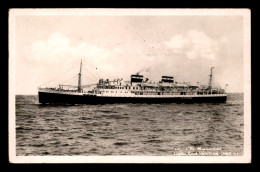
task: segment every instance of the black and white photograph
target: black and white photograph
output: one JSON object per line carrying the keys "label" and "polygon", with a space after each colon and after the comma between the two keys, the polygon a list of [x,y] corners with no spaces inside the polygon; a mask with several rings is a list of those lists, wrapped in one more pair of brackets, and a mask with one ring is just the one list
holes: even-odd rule
{"label": "black and white photograph", "polygon": [[9,14],[9,159],[10,163],[251,163],[251,26],[249,9],[117,9],[113,8],[101,9],[94,8],[68,9],[31,9],[10,9]]}

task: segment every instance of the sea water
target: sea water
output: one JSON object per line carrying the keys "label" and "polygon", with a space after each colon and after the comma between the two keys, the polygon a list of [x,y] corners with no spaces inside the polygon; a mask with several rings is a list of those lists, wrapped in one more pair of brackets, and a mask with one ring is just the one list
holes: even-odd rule
{"label": "sea water", "polygon": [[76,105],[72,106],[52,105],[43,105],[39,104],[37,96],[30,96],[16,95],[16,152],[17,156],[36,155],[76,155],[89,156],[93,155],[97,156],[114,155],[134,155],[145,156],[170,155],[174,156],[189,155],[210,155],[214,153],[221,155],[243,155],[244,123],[244,105],[242,93],[233,93],[228,95],[227,103],[176,104],[175,103],[165,104],[117,104],[95,105]]}

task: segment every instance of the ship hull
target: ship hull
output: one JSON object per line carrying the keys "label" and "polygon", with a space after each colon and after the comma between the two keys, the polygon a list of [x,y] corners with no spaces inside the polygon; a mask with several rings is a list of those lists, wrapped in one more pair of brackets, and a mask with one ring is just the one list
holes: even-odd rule
{"label": "ship hull", "polygon": [[191,97],[192,96],[187,97],[183,96],[184,97],[110,97],[106,96],[88,95],[76,95],[66,94],[54,93],[42,92],[38,92],[39,99],[39,103],[46,104],[102,104],[123,103],[149,103],[147,104],[154,103],[207,103],[221,103],[226,102],[227,96],[225,95],[221,96],[217,95],[211,95],[196,97],[197,96]]}

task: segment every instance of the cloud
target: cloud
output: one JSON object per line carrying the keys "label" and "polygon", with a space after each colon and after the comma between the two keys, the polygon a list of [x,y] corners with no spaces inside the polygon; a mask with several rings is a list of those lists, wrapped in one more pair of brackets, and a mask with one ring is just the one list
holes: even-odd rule
{"label": "cloud", "polygon": [[31,47],[29,49],[28,47],[27,55],[26,57],[30,60],[36,61],[40,61],[57,62],[61,60],[67,56],[67,55],[72,53],[73,51],[70,47],[70,40],[66,37],[61,34],[57,33],[54,33],[49,36],[47,40],[42,40],[32,43]]}
{"label": "cloud", "polygon": [[171,49],[177,54],[183,55],[190,59],[200,59],[198,58],[205,59],[215,59],[218,49],[219,45],[223,42],[223,38],[219,40],[210,38],[208,35],[203,32],[194,30],[190,30],[187,34],[183,34],[175,35],[168,41],[164,43],[167,47]]}
{"label": "cloud", "polygon": [[30,46],[27,50],[26,54],[26,58],[33,61],[42,62],[54,63],[70,61],[70,62],[77,59],[89,59],[91,58],[98,63],[101,60],[111,55],[111,53],[121,53],[121,49],[117,48],[113,50],[112,51],[104,48],[101,48],[97,46],[88,44],[84,42],[79,42],[72,44],[70,39],[64,35],[60,33],[53,33],[45,40],[40,40],[33,43]]}
{"label": "cloud", "polygon": [[[58,71],[66,71],[70,68],[78,64],[82,58],[84,64],[88,70],[92,70],[92,72],[96,72],[97,75],[104,75],[113,74],[115,69],[124,66],[117,64],[120,63],[120,58],[123,52],[123,50],[119,47],[111,48],[105,47],[101,47],[94,44],[90,44],[84,41],[74,41],[68,37],[60,33],[53,33],[48,36],[46,40],[41,40],[34,42],[27,48],[25,56],[29,61],[35,62],[38,64],[42,64],[42,68],[50,69],[56,73],[61,73]],[[53,69],[53,65],[57,65],[56,69]],[[45,69],[45,76],[47,72]]]}
{"label": "cloud", "polygon": [[[125,79],[129,79],[130,74],[134,74],[138,71],[142,74],[146,75],[153,80],[157,80],[161,78],[161,75],[175,75],[185,79],[184,75],[188,75],[190,72],[185,72],[191,65],[195,66],[197,62],[189,59],[215,59],[218,45],[221,41],[212,39],[203,32],[195,31],[191,31],[185,34],[174,35],[167,43],[166,41],[163,47],[162,44],[152,42],[149,46],[146,44],[141,44],[129,42],[115,46],[108,44],[93,44],[83,40],[77,41],[70,38],[60,33],[52,33],[44,40],[39,40],[31,44],[28,48],[27,54],[25,57],[31,61],[34,61],[41,65],[43,78],[42,80],[47,80],[53,73],[57,74],[79,64],[81,58],[86,65],[86,67],[90,72],[99,77],[108,78],[122,77]],[[178,55],[171,55],[172,52],[180,54]],[[70,71],[71,75],[77,72]],[[87,76],[89,82],[91,76]],[[183,59],[184,55],[188,59]],[[53,69],[54,64],[57,68]]]}

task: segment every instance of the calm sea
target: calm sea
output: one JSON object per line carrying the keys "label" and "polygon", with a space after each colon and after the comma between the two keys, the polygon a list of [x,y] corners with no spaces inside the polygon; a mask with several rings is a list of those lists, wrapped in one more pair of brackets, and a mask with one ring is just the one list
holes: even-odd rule
{"label": "calm sea", "polygon": [[211,104],[213,103],[195,104],[130,104],[96,105],[86,105],[64,106],[44,105],[38,104],[38,96],[28,96],[16,95],[16,155],[83,155],[87,156],[94,155],[177,155],[196,153],[207,152],[211,156],[210,152],[214,151],[221,155],[243,155],[244,123],[244,105],[242,93],[234,93],[228,95],[228,99],[226,103]]}

